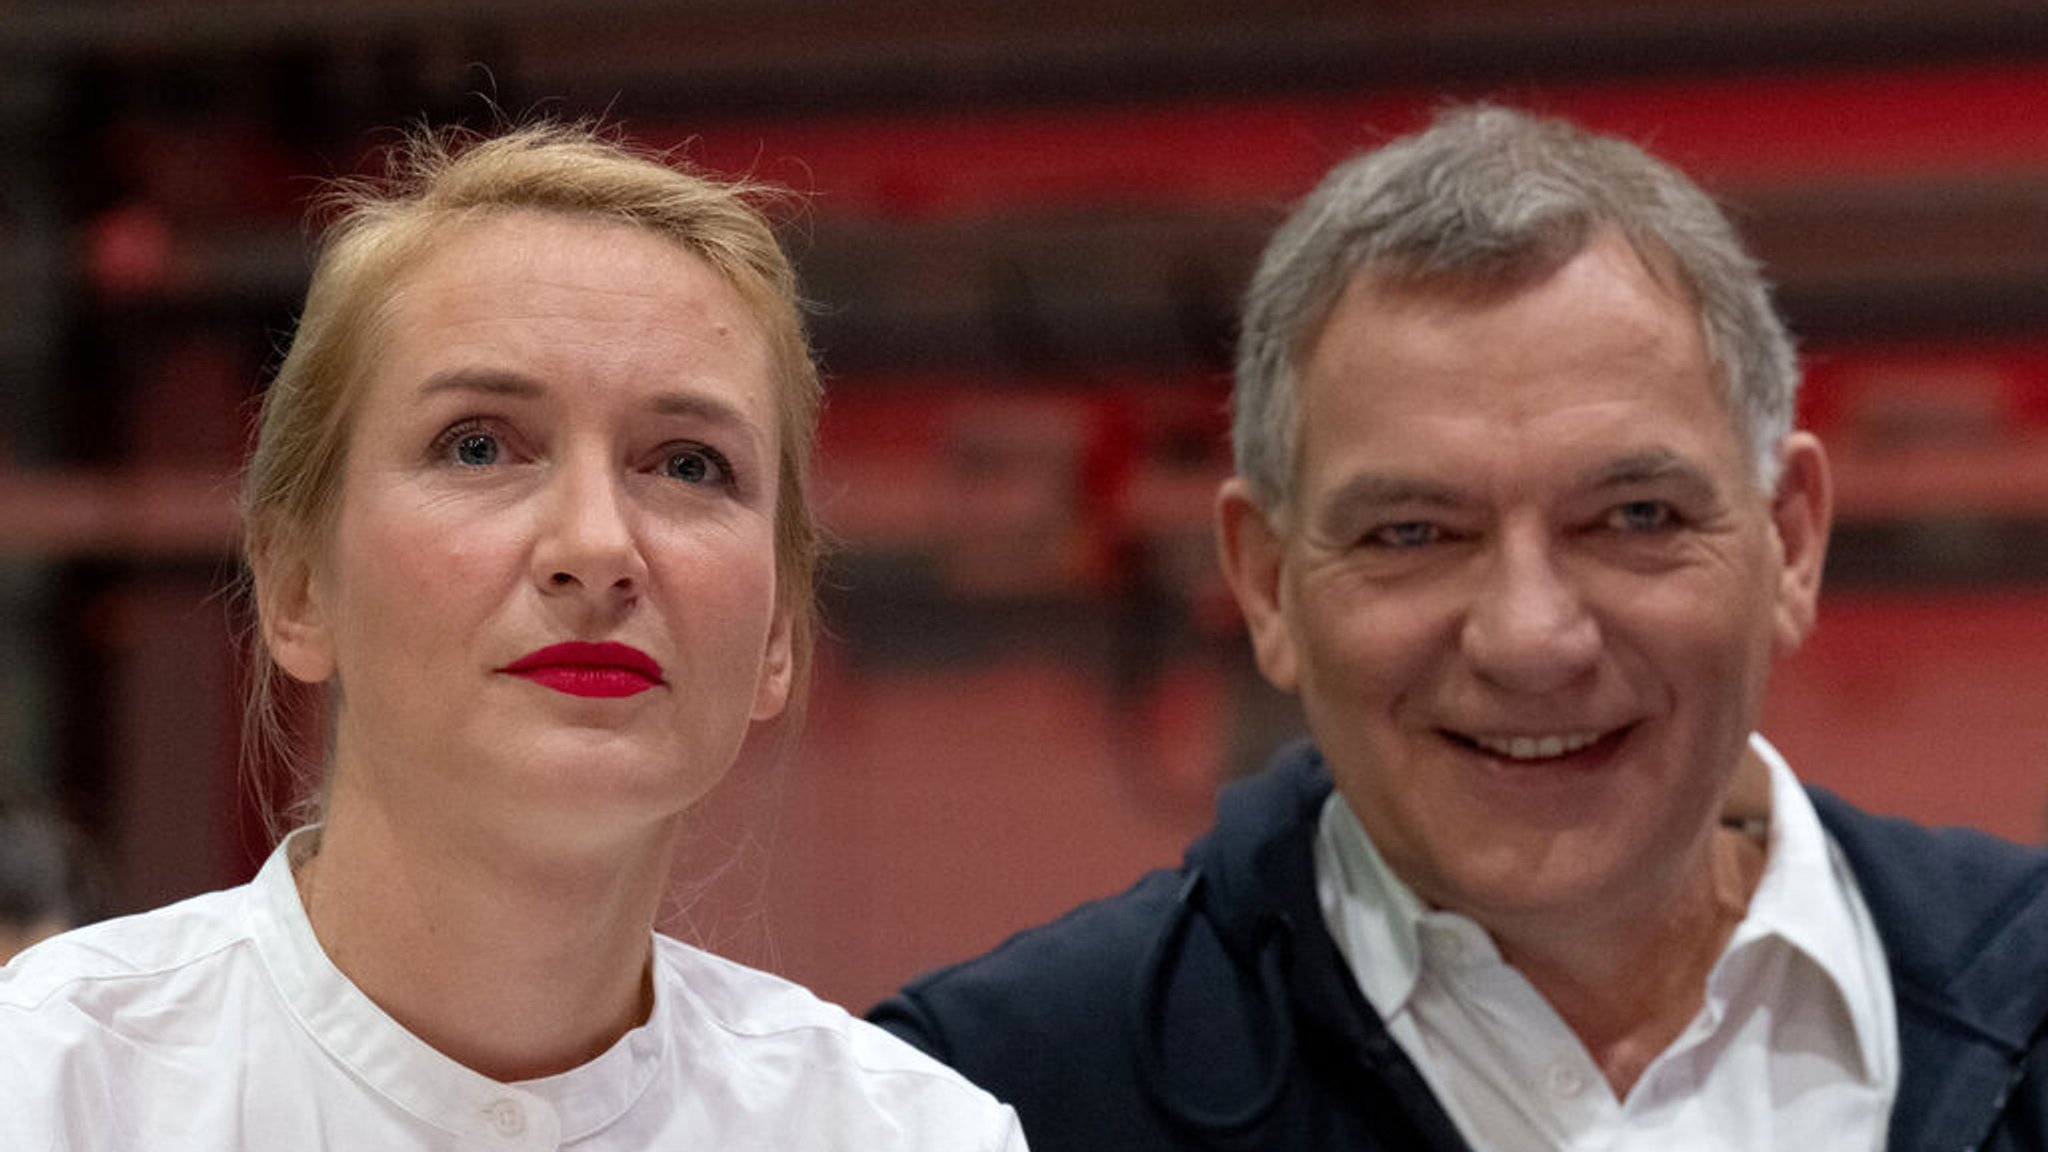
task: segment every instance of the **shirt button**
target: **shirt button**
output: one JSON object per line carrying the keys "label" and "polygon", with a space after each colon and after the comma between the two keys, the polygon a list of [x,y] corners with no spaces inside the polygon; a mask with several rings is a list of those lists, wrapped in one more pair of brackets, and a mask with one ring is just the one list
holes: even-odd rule
{"label": "shirt button", "polygon": [[1568,1060],[1560,1059],[1550,1064],[1546,1071],[1546,1084],[1552,1094],[1561,1099],[1573,1098],[1585,1091],[1588,1081],[1582,1069]]}
{"label": "shirt button", "polygon": [[1467,955],[1466,943],[1456,930],[1444,927],[1435,927],[1430,931],[1429,945],[1436,958],[1443,962],[1453,965],[1461,964]]}
{"label": "shirt button", "polygon": [[525,1111],[517,1101],[510,1099],[500,1099],[487,1106],[484,1110],[486,1117],[493,1128],[501,1137],[512,1138],[521,1135],[526,1129]]}

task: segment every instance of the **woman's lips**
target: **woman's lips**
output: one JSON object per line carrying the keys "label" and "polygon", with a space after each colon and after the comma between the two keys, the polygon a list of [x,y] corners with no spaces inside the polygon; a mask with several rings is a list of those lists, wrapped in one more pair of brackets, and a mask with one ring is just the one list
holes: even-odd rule
{"label": "woman's lips", "polygon": [[664,683],[660,666],[651,656],[627,644],[572,642],[548,646],[528,654],[498,670],[559,692],[580,697],[617,698],[632,696]]}

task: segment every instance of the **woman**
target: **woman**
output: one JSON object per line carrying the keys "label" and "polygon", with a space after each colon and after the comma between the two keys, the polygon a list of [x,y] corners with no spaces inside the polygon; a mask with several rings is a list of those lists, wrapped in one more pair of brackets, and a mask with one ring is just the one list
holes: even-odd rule
{"label": "woman", "polygon": [[815,536],[804,491],[819,396],[786,261],[744,189],[685,174],[575,128],[534,127],[462,148],[422,137],[402,148],[387,188],[345,185],[293,345],[267,396],[243,492],[248,558],[260,626],[256,715],[275,733],[276,671],[325,690],[329,723],[318,822],[287,837],[251,885],[57,938],[0,973],[0,1148],[1023,1149],[1012,1114],[953,1074],[787,983],[701,953],[652,932],[682,817],[730,768],[750,728],[787,712],[807,673]]}

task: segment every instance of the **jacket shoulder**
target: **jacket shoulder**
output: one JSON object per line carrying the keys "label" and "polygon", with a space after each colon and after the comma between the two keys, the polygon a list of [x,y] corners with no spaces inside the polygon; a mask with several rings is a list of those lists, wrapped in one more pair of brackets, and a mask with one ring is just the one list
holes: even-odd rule
{"label": "jacket shoulder", "polygon": [[1923,828],[1909,822],[1867,814],[1824,792],[1812,789],[1815,808],[1851,868],[1883,944],[1899,1010],[1901,1074],[1888,1140],[1889,1148],[2040,1148],[2048,1134],[2048,1065],[2041,1057],[2048,1017],[2048,854],[1972,830]]}
{"label": "jacket shoulder", "polygon": [[1152,871],[1120,894],[1085,904],[1045,925],[1020,932],[984,956],[922,976],[872,1011],[871,1019],[961,1069],[1047,1051],[1046,1045],[1099,1036],[1128,1014],[1147,958],[1168,922],[1183,911],[1189,879],[1198,875],[1209,888],[1208,910],[1225,933],[1268,914],[1275,887],[1273,858],[1307,860],[1306,834],[1331,785],[1314,750],[1303,743],[1282,750],[1265,772],[1227,786],[1219,797],[1216,825],[1190,847],[1181,868]]}
{"label": "jacket shoulder", "polygon": [[1150,872],[1124,893],[1084,905],[1048,924],[1021,932],[984,956],[922,976],[870,1011],[869,1020],[943,1061],[1017,1111],[1034,1151],[1058,1152],[1111,1147],[1137,1152],[1180,1147],[1157,1127],[1141,1103],[1125,1023],[1137,990],[1143,952],[1178,889],[1173,871]]}
{"label": "jacket shoulder", "polygon": [[870,1011],[869,1019],[972,1076],[975,1065],[1006,1066],[1010,1057],[1024,1058],[1069,1045],[1077,1036],[1119,1021],[1133,992],[1143,954],[1169,911],[1179,884],[1179,871],[1162,869],[1147,874],[1122,893],[1082,905],[1051,922],[1019,932],[985,955],[922,975]]}
{"label": "jacket shoulder", "polygon": [[2024,975],[2048,988],[2042,956],[2048,956],[2048,853],[1971,829],[1923,827],[1905,820],[1868,814],[1817,788],[1811,795],[1825,827],[1846,857],[1894,967],[1916,983],[1936,987],[1951,986],[1971,973],[1988,974],[2003,962],[2026,957]]}

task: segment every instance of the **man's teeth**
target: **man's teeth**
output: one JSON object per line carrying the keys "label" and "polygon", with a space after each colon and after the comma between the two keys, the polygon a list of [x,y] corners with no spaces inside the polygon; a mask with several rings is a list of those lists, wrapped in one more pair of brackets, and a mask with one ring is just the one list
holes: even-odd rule
{"label": "man's teeth", "polygon": [[1584,732],[1533,737],[1522,736],[1508,737],[1474,737],[1474,742],[1485,750],[1510,759],[1527,760],[1550,758],[1579,751],[1596,742],[1602,736],[1601,732]]}

